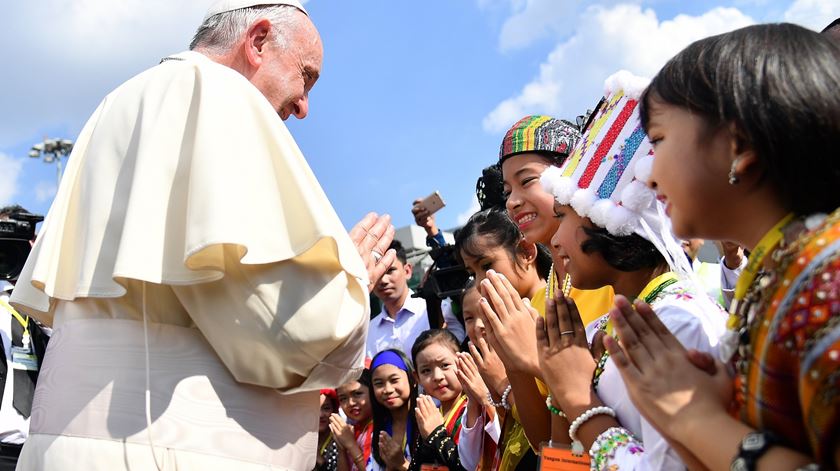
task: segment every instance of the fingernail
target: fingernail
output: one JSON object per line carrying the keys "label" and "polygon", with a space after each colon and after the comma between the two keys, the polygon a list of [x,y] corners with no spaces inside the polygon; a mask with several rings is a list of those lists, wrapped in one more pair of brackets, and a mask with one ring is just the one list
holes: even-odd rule
{"label": "fingernail", "polygon": [[491,269],[490,269],[486,271],[486,273],[488,276],[491,275],[495,275],[497,274],[495,270]]}
{"label": "fingernail", "polygon": [[487,299],[483,297],[481,297],[480,300],[481,303],[485,303],[485,304],[487,303]]}

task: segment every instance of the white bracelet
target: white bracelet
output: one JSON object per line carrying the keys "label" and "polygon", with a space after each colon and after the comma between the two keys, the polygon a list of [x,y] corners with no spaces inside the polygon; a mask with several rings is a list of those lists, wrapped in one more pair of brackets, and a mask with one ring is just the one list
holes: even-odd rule
{"label": "white bracelet", "polygon": [[572,441],[572,449],[573,453],[580,455],[584,452],[583,443],[577,438],[576,434],[579,427],[592,418],[597,415],[608,415],[614,418],[616,417],[616,413],[612,408],[605,406],[597,406],[589,409],[572,421],[569,428],[569,436]]}
{"label": "white bracelet", "polygon": [[502,395],[499,403],[497,403],[493,400],[492,395],[489,391],[487,395],[488,400],[493,407],[501,407],[505,409],[510,409],[510,405],[508,404],[507,399],[512,390],[512,385],[509,384],[504,391]]}
{"label": "white bracelet", "polygon": [[507,399],[509,395],[512,391],[512,385],[509,384],[503,393],[501,399],[501,405],[506,409],[510,409],[511,405],[508,403]]}

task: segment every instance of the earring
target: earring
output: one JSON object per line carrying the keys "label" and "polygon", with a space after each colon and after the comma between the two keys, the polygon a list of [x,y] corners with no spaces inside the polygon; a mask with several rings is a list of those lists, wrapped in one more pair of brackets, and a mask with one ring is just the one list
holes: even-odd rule
{"label": "earring", "polygon": [[740,181],[740,180],[736,173],[736,167],[739,161],[740,160],[736,159],[732,163],[728,176],[728,183],[731,185],[737,185]]}

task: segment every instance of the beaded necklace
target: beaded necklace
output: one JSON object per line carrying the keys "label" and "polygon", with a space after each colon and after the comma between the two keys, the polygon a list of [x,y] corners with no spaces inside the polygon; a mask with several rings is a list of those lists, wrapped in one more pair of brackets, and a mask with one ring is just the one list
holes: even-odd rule
{"label": "beaded necklace", "polygon": [[[548,300],[553,298],[553,292],[555,287],[556,281],[555,272],[553,268],[553,262],[549,269],[549,275],[546,287],[545,296],[545,305],[548,306]],[[561,291],[564,297],[569,297],[572,288],[570,275],[566,273],[563,280]]]}

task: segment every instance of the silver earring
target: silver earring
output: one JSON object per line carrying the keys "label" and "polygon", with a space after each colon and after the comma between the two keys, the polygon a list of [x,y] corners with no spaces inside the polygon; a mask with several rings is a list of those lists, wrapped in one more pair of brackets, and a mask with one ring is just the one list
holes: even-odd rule
{"label": "silver earring", "polygon": [[728,183],[731,185],[736,185],[740,182],[739,178],[736,173],[736,167],[738,163],[738,162],[737,158],[734,162],[733,160],[728,176]]}

